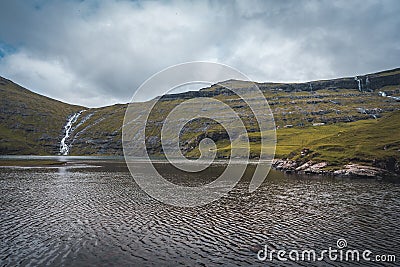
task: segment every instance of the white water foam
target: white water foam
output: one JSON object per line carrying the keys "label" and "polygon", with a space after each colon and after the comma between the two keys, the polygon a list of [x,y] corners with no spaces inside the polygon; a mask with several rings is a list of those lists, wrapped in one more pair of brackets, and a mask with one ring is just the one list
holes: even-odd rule
{"label": "white water foam", "polygon": [[59,153],[62,155],[68,155],[69,151],[69,147],[66,143],[66,141],[69,137],[72,132],[72,127],[84,110],[83,110],[81,111],[80,111],[69,118],[65,126],[64,125],[65,133],[65,134],[61,141],[60,145],[60,149]]}

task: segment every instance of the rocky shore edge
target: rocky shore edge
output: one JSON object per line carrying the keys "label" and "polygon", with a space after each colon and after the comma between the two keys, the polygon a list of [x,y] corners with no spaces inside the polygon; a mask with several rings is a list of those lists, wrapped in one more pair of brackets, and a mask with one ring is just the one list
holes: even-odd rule
{"label": "rocky shore edge", "polygon": [[349,163],[343,166],[339,169],[329,169],[325,168],[331,165],[327,162],[315,162],[311,160],[306,162],[298,162],[294,160],[286,159],[274,159],[272,163],[272,169],[279,170],[288,173],[294,173],[316,175],[327,175],[340,177],[357,178],[364,178],[380,180],[385,179],[393,179],[400,180],[400,175],[396,173],[381,168],[353,163]]}

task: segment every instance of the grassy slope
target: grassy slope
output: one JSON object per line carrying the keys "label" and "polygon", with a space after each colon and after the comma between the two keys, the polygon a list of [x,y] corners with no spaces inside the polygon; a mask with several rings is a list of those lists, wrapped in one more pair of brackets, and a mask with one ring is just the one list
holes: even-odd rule
{"label": "grassy slope", "polygon": [[[326,161],[334,165],[342,165],[351,162],[355,162],[371,164],[376,160],[385,159],[392,157],[400,162],[400,110],[389,114],[382,118],[375,120],[361,120],[356,122],[314,127],[300,128],[299,129],[291,128],[279,129],[277,132],[278,142],[276,158],[292,158],[298,160],[306,161],[312,159],[316,161]],[[303,148],[309,148],[312,152],[303,158],[299,155]]]}
{"label": "grassy slope", "polygon": [[0,119],[0,154],[55,154],[64,125],[68,116],[77,111],[83,109],[82,107],[68,104],[36,94],[10,81],[0,77],[0,106],[1,110]]}
{"label": "grassy slope", "polygon": [[[281,128],[276,131],[277,137],[277,142],[275,158],[286,158],[304,162],[311,160],[318,162],[329,162],[329,167],[334,169],[344,165],[350,162],[371,165],[378,161],[384,161],[390,158],[400,161],[400,134],[398,130],[400,127],[400,111],[396,111],[376,120],[363,120],[347,123],[342,123],[320,126],[313,126],[298,128]],[[218,142],[220,156],[225,156],[229,155],[231,145],[224,141]],[[260,149],[260,142],[251,142],[251,152],[256,155]],[[304,148],[308,148],[311,152],[305,156],[301,156],[301,152]],[[261,134],[260,133],[250,133],[249,137],[253,139]],[[194,151],[191,156],[198,156],[198,151]]]}

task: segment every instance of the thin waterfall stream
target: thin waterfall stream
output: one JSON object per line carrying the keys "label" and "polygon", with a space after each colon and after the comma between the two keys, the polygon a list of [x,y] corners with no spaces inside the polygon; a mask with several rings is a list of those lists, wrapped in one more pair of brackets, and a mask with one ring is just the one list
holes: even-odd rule
{"label": "thin waterfall stream", "polygon": [[59,154],[64,155],[68,155],[69,153],[69,147],[67,143],[66,142],[73,130],[73,126],[76,122],[80,116],[85,110],[82,110],[72,115],[68,120],[65,126],[64,125],[65,133],[65,134],[60,143],[60,149]]}

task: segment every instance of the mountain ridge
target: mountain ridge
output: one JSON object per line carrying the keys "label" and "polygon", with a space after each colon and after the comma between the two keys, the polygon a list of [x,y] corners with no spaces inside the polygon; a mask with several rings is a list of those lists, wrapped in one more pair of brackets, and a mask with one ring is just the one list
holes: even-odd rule
{"label": "mountain ridge", "polygon": [[[396,121],[399,117],[396,111],[400,110],[400,67],[395,69],[357,76],[299,83],[256,83],[268,101],[274,116],[278,135],[277,158],[298,159],[302,149],[310,147],[322,150],[299,160],[323,160],[329,156],[324,152],[324,147],[313,143],[311,139],[319,137],[313,130],[329,132],[333,129],[339,132],[341,128],[351,127],[355,130],[362,124],[368,125],[374,119],[379,126],[379,118],[392,114]],[[69,104],[34,93],[4,78],[0,78],[1,113],[0,122],[0,155],[20,154],[53,155],[60,153],[60,142],[65,135],[67,122],[75,113],[81,113],[70,129],[70,136],[65,140],[71,155],[122,155],[122,126],[127,104],[117,104],[96,108],[90,108]],[[156,155],[163,155],[158,134],[158,125],[162,122],[169,110],[188,99],[198,97],[213,97],[230,105],[236,112],[245,114],[250,121],[251,115],[241,101],[231,91],[224,88],[227,84],[232,87],[245,89],[254,83],[246,81],[229,80],[199,90],[161,96],[157,105],[163,112],[155,111],[149,125],[150,136],[145,138],[149,153]],[[187,127],[182,137],[182,150],[187,157],[195,157],[199,156],[198,145],[202,138],[212,136],[218,144],[218,157],[224,158],[229,157],[229,146],[226,142],[227,137],[217,126],[198,121]],[[351,159],[343,157],[338,161],[330,159],[334,164],[340,165],[352,160],[369,164],[379,164],[387,157],[394,158],[397,163],[399,158],[393,151],[382,153],[375,151],[378,155],[375,159],[370,152],[360,151],[360,157]],[[259,152],[257,130],[244,119],[245,124],[251,134],[252,146],[252,157],[256,157]],[[300,130],[305,139],[299,143],[286,139],[293,130]],[[136,104],[138,108],[137,118],[141,118],[140,111],[153,100]],[[390,149],[399,149],[398,144],[388,139]],[[399,135],[396,131],[390,134],[400,139]],[[361,141],[354,138],[354,142]]]}

